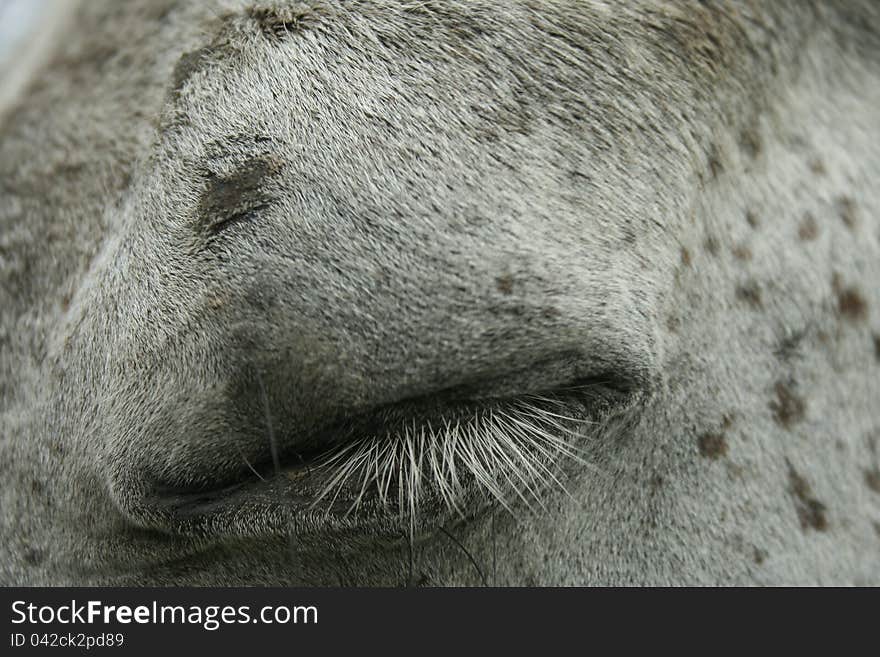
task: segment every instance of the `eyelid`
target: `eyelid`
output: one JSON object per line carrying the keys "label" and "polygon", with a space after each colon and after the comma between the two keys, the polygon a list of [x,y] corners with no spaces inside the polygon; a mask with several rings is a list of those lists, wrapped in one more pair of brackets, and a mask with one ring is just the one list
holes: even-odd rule
{"label": "eyelid", "polygon": [[575,410],[580,404],[563,396],[556,398],[552,396],[528,396],[488,405],[464,417],[434,425],[430,423],[404,423],[382,435],[368,436],[329,452],[315,464],[315,472],[327,472],[328,481],[316,495],[311,508],[334,504],[347,487],[350,494],[342,497],[346,515],[358,511],[371,496],[384,508],[394,508],[414,521],[426,497],[460,514],[467,501],[467,480],[508,510],[516,497],[530,507],[541,502],[540,490],[547,481],[565,489],[553,464],[562,457],[589,467],[593,466],[583,459],[576,443],[580,434],[596,422],[587,412]]}

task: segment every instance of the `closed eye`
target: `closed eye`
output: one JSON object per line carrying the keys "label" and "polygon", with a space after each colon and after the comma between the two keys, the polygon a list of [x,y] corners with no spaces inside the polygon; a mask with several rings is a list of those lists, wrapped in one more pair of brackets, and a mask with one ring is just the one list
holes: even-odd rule
{"label": "closed eye", "polygon": [[331,508],[344,499],[346,515],[358,511],[370,500],[382,507],[412,517],[417,515],[425,501],[442,503],[450,510],[461,511],[469,495],[484,494],[507,508],[517,499],[529,507],[541,502],[541,481],[564,489],[555,466],[561,457],[588,466],[577,443],[597,421],[569,397],[527,395],[516,399],[470,410],[452,418],[442,417],[420,423],[416,420],[400,423],[380,434],[356,440],[319,458],[316,470],[328,473],[327,481],[312,504],[316,508],[326,501]]}
{"label": "closed eye", "polygon": [[219,489],[194,491],[156,490],[155,506],[188,523],[215,525],[211,517],[238,508],[253,517],[256,503],[265,518],[277,514],[295,526],[302,521],[311,526],[351,528],[383,518],[394,527],[432,525],[443,517],[462,517],[488,504],[512,510],[515,505],[530,509],[541,506],[547,488],[566,489],[566,477],[572,466],[601,475],[601,470],[589,460],[583,444],[604,431],[608,417],[632,396],[593,380],[550,392],[436,407],[433,402],[409,401],[329,427],[314,439],[325,446],[310,453],[280,453],[274,443],[261,463],[243,462],[242,480]]}

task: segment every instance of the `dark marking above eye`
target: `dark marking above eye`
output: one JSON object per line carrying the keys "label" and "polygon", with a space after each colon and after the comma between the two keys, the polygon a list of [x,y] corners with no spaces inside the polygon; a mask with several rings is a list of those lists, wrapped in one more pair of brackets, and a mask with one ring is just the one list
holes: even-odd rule
{"label": "dark marking above eye", "polygon": [[201,197],[198,208],[199,223],[214,235],[234,223],[251,218],[271,205],[273,200],[265,188],[265,180],[280,169],[280,162],[268,157],[251,158],[229,175],[209,174],[206,188]]}

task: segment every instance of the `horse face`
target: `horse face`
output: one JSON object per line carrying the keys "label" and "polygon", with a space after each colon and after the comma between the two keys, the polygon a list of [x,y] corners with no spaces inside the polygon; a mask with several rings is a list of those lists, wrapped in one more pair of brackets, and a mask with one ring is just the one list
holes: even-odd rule
{"label": "horse face", "polygon": [[[869,293],[878,277],[876,201],[868,183],[879,166],[871,35],[828,8],[822,21],[771,5],[747,15],[709,8],[664,15],[645,5],[615,18],[596,5],[480,3],[439,7],[389,3],[248,6],[224,13],[184,3],[130,10],[91,4],[72,20],[74,43],[49,60],[47,82],[33,88],[6,122],[8,289],[4,359],[7,482],[3,492],[10,582],[384,584],[867,581],[877,576],[865,554],[876,555],[875,486],[876,327]],[[851,558],[827,560],[824,546],[832,543]],[[785,24],[768,45],[768,26]]]}

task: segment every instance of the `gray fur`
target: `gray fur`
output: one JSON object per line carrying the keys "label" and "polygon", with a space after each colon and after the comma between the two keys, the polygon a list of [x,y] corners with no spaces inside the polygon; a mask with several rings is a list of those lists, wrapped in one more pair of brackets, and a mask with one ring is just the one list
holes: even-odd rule
{"label": "gray fur", "polygon": [[[29,86],[6,111],[0,130],[0,481],[0,581],[7,584],[880,584],[880,195],[880,10],[874,2],[613,3],[552,0],[418,2],[378,0],[261,2],[83,2]],[[406,399],[422,410],[451,396],[491,401],[553,391],[577,381],[593,381],[597,390],[577,400],[598,423],[576,446],[591,467],[563,463],[567,493],[548,485],[538,510],[474,502],[464,516],[426,507],[413,535],[396,537],[388,515],[363,524],[309,510],[306,483],[258,469],[312,450],[326,428]],[[237,481],[249,463],[268,481],[193,504],[170,493]]]}

